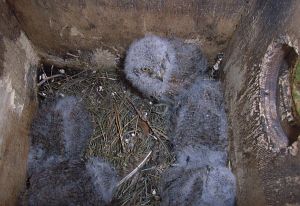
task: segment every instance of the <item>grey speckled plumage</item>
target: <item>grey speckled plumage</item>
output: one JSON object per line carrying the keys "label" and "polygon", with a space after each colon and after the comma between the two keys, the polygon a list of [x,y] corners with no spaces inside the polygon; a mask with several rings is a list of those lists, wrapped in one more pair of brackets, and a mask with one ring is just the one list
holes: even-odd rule
{"label": "grey speckled plumage", "polygon": [[183,92],[198,78],[203,77],[206,72],[207,66],[207,61],[199,47],[194,44],[185,43],[179,39],[168,39],[152,35],[149,35],[132,43],[127,52],[124,69],[127,78],[132,84],[135,87],[147,97],[156,99],[156,100],[169,103],[169,102],[173,102],[174,97]]}
{"label": "grey speckled plumage", "polygon": [[195,145],[191,144],[190,146],[182,147],[184,148],[179,148],[177,147],[175,151],[176,157],[176,164],[183,167],[189,168],[193,168],[209,166],[226,166],[227,160],[227,153],[224,149],[224,151],[216,150],[209,149],[209,148],[203,145]]}
{"label": "grey speckled plumage", "polygon": [[114,169],[110,165],[99,158],[95,157],[89,160],[86,164],[82,161],[78,160],[71,160],[63,161],[57,164],[47,168],[34,175],[30,179],[30,186],[27,192],[28,200],[28,205],[96,205],[107,205],[111,201],[113,193],[118,181],[117,175]]}
{"label": "grey speckled plumage", "polygon": [[236,182],[235,178],[228,168],[224,167],[211,167],[207,166],[207,167],[192,168],[192,169],[184,167],[172,167],[163,175],[162,179],[163,181],[161,185],[161,197],[162,199],[161,206],[169,206],[173,205],[188,206],[230,206],[234,205],[236,188],[235,186]]}
{"label": "grey speckled plumage", "polygon": [[170,137],[175,148],[183,148],[192,145],[195,147],[200,146],[205,146],[210,149],[214,150],[225,151],[227,146],[227,125],[226,116],[222,99],[222,95],[220,91],[220,83],[208,80],[199,80],[185,93],[179,97],[173,112],[172,119],[172,127]]}
{"label": "grey speckled plumage", "polygon": [[30,175],[42,168],[47,167],[57,162],[59,162],[65,159],[79,158],[85,147],[93,130],[91,119],[88,112],[84,107],[82,102],[78,98],[71,96],[50,100],[45,100],[40,107],[36,116],[32,124],[31,133],[31,143],[28,162],[28,174]]}
{"label": "grey speckled plumage", "polygon": [[86,165],[86,169],[89,174],[92,178],[92,180],[94,187],[98,194],[102,194],[101,195],[102,198],[105,203],[109,203],[112,199],[114,190],[118,182],[118,177],[116,172],[114,168],[113,168],[107,163],[98,158],[93,157],[95,158],[90,158]]}
{"label": "grey speckled plumage", "polygon": [[163,206],[172,205],[190,205],[194,206],[203,205],[219,206],[224,205],[228,206],[234,205],[235,199],[235,177],[226,166],[227,160],[227,154],[226,150],[227,146],[227,124],[222,95],[220,89],[220,83],[209,79],[207,75],[207,62],[200,49],[195,44],[188,44],[178,39],[168,39],[155,36],[147,36],[134,42],[127,51],[124,70],[126,77],[132,84],[135,87],[147,97],[155,99],[162,102],[170,103],[170,129],[169,136],[174,148],[177,159],[176,166],[171,168],[162,177],[161,191],[162,203]]}
{"label": "grey speckled plumage", "polygon": [[177,97],[172,111],[171,120],[170,139],[174,146],[174,151],[176,155],[176,160],[175,167],[171,167],[162,178],[161,190],[162,192],[162,206],[173,205],[197,205],[210,206],[217,205],[232,206],[235,202],[236,184],[234,174],[226,167],[227,159],[227,123],[220,88],[220,83],[211,80],[199,79],[184,93]]}

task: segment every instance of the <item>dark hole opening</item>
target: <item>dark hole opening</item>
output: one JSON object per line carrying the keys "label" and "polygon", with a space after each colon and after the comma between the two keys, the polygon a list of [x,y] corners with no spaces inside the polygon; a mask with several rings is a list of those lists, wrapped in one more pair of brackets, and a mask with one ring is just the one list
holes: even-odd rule
{"label": "dark hole opening", "polygon": [[277,111],[280,118],[280,122],[283,129],[288,138],[289,144],[290,145],[295,141],[296,141],[300,133],[300,119],[296,109],[295,100],[294,90],[295,70],[296,65],[298,57],[297,53],[295,52],[294,48],[287,45],[283,45],[282,48],[284,54],[280,64],[278,79],[277,98]]}

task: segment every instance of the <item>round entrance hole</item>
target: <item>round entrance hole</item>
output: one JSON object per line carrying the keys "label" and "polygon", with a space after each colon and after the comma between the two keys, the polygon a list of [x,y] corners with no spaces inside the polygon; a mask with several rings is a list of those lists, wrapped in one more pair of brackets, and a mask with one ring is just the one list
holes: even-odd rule
{"label": "round entrance hole", "polygon": [[268,137],[273,148],[280,149],[286,148],[294,142],[295,142],[300,134],[300,117],[298,113],[300,110],[300,69],[297,70],[297,62],[298,56],[294,48],[284,44],[274,44],[269,49],[265,57],[265,60],[262,67],[262,73],[263,75],[261,83],[262,88],[261,95],[261,102],[262,110],[265,120]]}
{"label": "round entrance hole", "polygon": [[293,69],[292,83],[292,96],[294,104],[294,114],[297,118],[298,122],[300,118],[300,62],[298,59]]}

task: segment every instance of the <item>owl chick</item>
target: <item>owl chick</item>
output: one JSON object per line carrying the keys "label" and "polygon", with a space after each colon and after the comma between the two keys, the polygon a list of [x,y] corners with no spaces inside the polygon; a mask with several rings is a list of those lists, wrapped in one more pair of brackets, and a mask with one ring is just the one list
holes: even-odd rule
{"label": "owl chick", "polygon": [[27,202],[28,205],[94,205],[106,205],[110,203],[112,199],[114,190],[118,181],[118,177],[115,170],[110,165],[99,158],[95,157],[88,160],[86,164],[82,161],[78,160],[68,160],[52,166],[41,171],[30,178],[30,184],[26,195],[28,199]]}
{"label": "owl chick", "polygon": [[201,145],[195,145],[197,146],[190,144],[192,145],[181,148],[175,148],[176,161],[176,165],[183,167],[190,168],[196,168],[208,166],[226,166],[227,160],[227,153],[224,149],[224,151],[216,150],[209,149],[208,147]]}
{"label": "owl chick", "polygon": [[227,146],[227,133],[226,129],[227,125],[226,116],[222,99],[222,95],[220,91],[220,86],[218,82],[209,80],[199,80],[184,94],[179,97],[176,104],[176,108],[173,109],[172,120],[172,127],[170,135],[170,139],[174,145],[175,151],[192,145],[195,148],[204,146],[213,151],[225,151]]}
{"label": "owl chick", "polygon": [[202,76],[206,73],[207,65],[207,61],[200,49],[200,48],[193,44],[184,43],[184,42],[178,39],[168,39],[152,35],[149,35],[132,43],[127,52],[124,69],[126,77],[132,84],[135,87],[147,97],[153,99],[163,102],[173,102],[174,97],[186,90],[196,79]]}
{"label": "owl chick", "polygon": [[31,175],[34,171],[50,165],[53,163],[62,161],[64,159],[77,158],[82,153],[93,130],[90,116],[78,98],[72,96],[68,96],[63,98],[49,100],[45,100],[38,111],[31,128],[31,143],[28,161],[28,174]]}
{"label": "owl chick", "polygon": [[162,200],[161,205],[164,206],[178,205],[185,206],[216,206],[214,205],[223,206],[233,206],[235,202],[236,185],[236,181],[233,175],[230,170],[225,167],[210,167],[188,168],[178,166],[180,167],[171,167],[162,177],[161,191],[161,196]]}

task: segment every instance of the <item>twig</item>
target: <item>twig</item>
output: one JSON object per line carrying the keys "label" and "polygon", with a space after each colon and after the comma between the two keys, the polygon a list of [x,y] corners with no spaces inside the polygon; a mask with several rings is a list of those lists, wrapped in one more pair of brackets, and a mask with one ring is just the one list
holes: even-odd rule
{"label": "twig", "polygon": [[72,54],[72,53],[67,52],[66,54],[70,56],[75,58],[79,58],[79,56],[77,55]]}
{"label": "twig", "polygon": [[89,62],[86,62],[82,60],[79,60],[79,58],[70,58],[64,59],[59,57],[53,56],[43,52],[39,52],[40,55],[44,63],[52,65],[56,65],[58,67],[64,67],[81,69],[82,70],[84,68],[91,68],[88,66],[90,66]]}
{"label": "twig", "polygon": [[128,101],[132,106],[137,113],[141,120],[143,120],[147,125],[155,136],[152,137],[157,137],[153,139],[158,140],[156,139],[160,137],[159,136],[156,132],[155,129],[153,129],[150,123],[147,119],[143,118],[143,115],[141,113],[136,107],[132,101],[127,97],[126,98]]}
{"label": "twig", "polygon": [[115,123],[117,128],[118,136],[119,136],[122,148],[122,152],[123,151],[125,150],[123,138],[122,132],[123,133],[121,126],[121,124],[120,120],[119,113],[115,107],[114,106],[115,118]]}
{"label": "twig", "polygon": [[57,74],[49,77],[47,77],[38,83],[37,86],[41,86],[43,84],[47,81],[54,78],[64,76],[61,74]]}
{"label": "twig", "polygon": [[163,137],[167,140],[169,140],[169,137],[168,136],[164,134],[160,131],[154,128],[152,129],[159,134],[159,135]]}
{"label": "twig", "polygon": [[145,164],[151,155],[152,153],[152,151],[150,151],[140,164],[131,172],[120,181],[117,185],[117,187],[118,187],[128,180],[136,174]]}
{"label": "twig", "polygon": [[108,77],[97,77],[100,79],[105,79],[115,81],[117,81],[117,79]]}
{"label": "twig", "polygon": [[[44,82],[47,82],[49,89],[50,93],[52,93],[52,87],[48,81],[47,80]],[[44,67],[44,65],[42,68],[43,73],[45,76],[46,78],[47,76],[45,72]]]}

